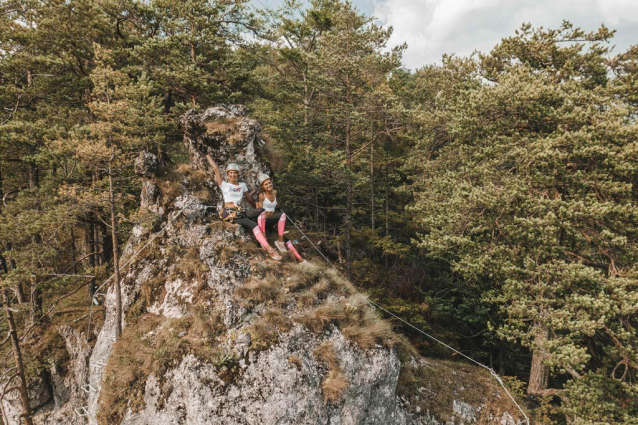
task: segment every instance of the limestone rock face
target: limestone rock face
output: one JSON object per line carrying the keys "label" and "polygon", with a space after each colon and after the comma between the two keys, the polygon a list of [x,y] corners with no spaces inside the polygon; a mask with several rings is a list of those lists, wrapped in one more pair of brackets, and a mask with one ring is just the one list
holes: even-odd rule
{"label": "limestone rock face", "polygon": [[[326,406],[321,391],[322,367],[313,357],[309,348],[317,345],[318,341],[300,326],[296,326],[276,347],[253,358],[253,362],[245,366],[240,379],[232,383],[223,381],[216,369],[192,356],[187,357],[166,377],[174,390],[163,404],[172,408],[161,407],[160,397],[162,392],[155,377],[146,382],[146,409],[136,413],[130,413],[124,420],[124,424],[145,424],[166,425],[178,423],[215,424],[374,424],[405,423],[405,418],[394,397],[394,384],[398,377],[400,365],[396,356],[385,350],[374,350],[366,354],[349,346],[339,332],[334,332],[325,337],[334,341],[347,373],[352,379],[344,403],[334,406]],[[291,356],[297,356],[302,364],[298,369],[287,360]]]}
{"label": "limestone rock face", "polygon": [[[140,173],[153,188],[142,199],[142,208],[161,216],[161,224],[152,228],[136,225],[122,255],[122,300],[125,319],[122,340],[115,342],[115,293],[109,285],[104,302],[105,316],[91,348],[84,333],[70,329],[62,330],[73,365],[65,376],[52,376],[48,406],[35,412],[37,424],[98,424],[157,425],[190,424],[429,424],[516,423],[521,417],[506,397],[479,371],[465,364],[460,372],[449,362],[413,358],[404,364],[390,336],[368,336],[372,343],[356,336],[371,332],[356,321],[379,317],[365,305],[353,305],[357,296],[348,282],[339,281],[335,273],[319,264],[296,265],[291,257],[277,264],[266,258],[249,236],[240,227],[219,221],[211,204],[192,190],[187,177],[178,180],[180,192],[160,207],[160,186],[151,181],[154,159],[145,153],[138,158]],[[200,113],[190,110],[180,120],[185,133],[184,142],[190,156],[190,170],[208,170],[204,155],[212,154],[222,169],[230,161],[240,163],[242,180],[254,188],[258,172],[269,172],[269,166],[257,147],[260,128],[241,105],[218,105]],[[417,378],[405,383],[404,371],[411,369]],[[17,403],[5,400],[4,405],[18,411]],[[217,191],[211,177],[206,181],[212,191]],[[400,383],[411,391],[399,392]],[[15,414],[8,423],[18,424]]]}
{"label": "limestone rock face", "polygon": [[155,175],[157,170],[158,164],[157,156],[151,153],[146,151],[141,151],[134,162],[134,170],[137,175],[144,177],[149,178]]}

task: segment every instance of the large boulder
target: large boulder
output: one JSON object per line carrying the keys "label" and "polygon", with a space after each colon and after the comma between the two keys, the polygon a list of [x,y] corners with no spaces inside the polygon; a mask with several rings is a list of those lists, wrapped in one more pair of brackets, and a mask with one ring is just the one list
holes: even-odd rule
{"label": "large boulder", "polygon": [[[218,105],[201,113],[190,110],[181,119],[191,163],[180,167],[173,182],[157,182],[157,189],[170,188],[160,195],[143,198],[143,208],[161,216],[158,226],[134,228],[122,260],[122,304],[125,317],[122,338],[115,342],[115,293],[110,285],[104,301],[104,318],[90,355],[72,331],[66,336],[74,367],[66,378],[56,377],[57,396],[53,409],[36,415],[36,423],[117,424],[137,425],[202,424],[433,424],[510,423],[521,418],[508,398],[481,370],[464,365],[457,371],[451,363],[423,359],[411,353],[389,324],[367,305],[366,298],[336,272],[319,262],[299,266],[292,257],[279,264],[270,261],[240,227],[217,220],[210,202],[202,198],[201,184],[212,190],[205,155],[210,153],[223,168],[229,161],[240,163],[243,180],[255,187],[257,173],[269,171],[268,163],[256,147],[260,125],[246,116],[246,107]],[[147,167],[153,163],[151,156],[140,156],[140,174],[148,178]]]}

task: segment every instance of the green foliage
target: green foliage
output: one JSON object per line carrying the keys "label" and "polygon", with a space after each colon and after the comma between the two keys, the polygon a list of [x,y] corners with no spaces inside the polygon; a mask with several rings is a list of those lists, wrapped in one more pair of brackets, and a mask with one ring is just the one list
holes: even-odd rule
{"label": "green foliage", "polygon": [[[187,109],[243,101],[263,125],[282,205],[335,263],[346,266],[354,281],[371,290],[376,301],[500,371],[531,382],[527,391],[538,398],[537,419],[588,423],[635,422],[638,287],[637,126],[638,48],[614,56],[609,46],[614,32],[604,27],[590,33],[565,22],[557,29],[537,29],[528,23],[489,52],[468,58],[444,56],[440,65],[428,65],[412,73],[400,67],[403,46],[387,48],[392,29],[381,27],[342,0],[287,1],[280,10],[251,13],[245,0],[57,1],[4,2],[0,7],[0,147],[0,251],[8,266],[1,283],[15,294],[19,330],[36,321],[43,331],[58,296],[74,290],[82,283],[62,274],[104,274],[111,268],[112,250],[109,240],[110,176],[119,241],[123,241],[133,223],[153,227],[161,218],[137,211],[140,182],[132,173],[132,159],[142,149],[158,153],[161,173],[172,175],[169,164],[184,157],[176,118]],[[239,291],[255,302],[314,307],[307,324],[320,330],[329,321],[343,322],[351,339],[366,347],[396,337],[364,308],[327,304],[327,296],[335,291],[351,296],[352,288],[323,269],[292,268],[284,282],[281,270],[266,270]],[[266,349],[289,324],[273,309],[252,327],[255,345]],[[182,165],[180,183],[167,181],[161,188],[166,203],[185,188],[208,198],[202,175]],[[210,340],[217,330],[196,311],[186,324],[190,336]],[[160,372],[173,352],[181,354],[184,344],[167,335],[168,344],[151,354]],[[410,336],[421,351],[436,356],[448,355],[414,334]],[[185,257],[178,270],[193,277],[203,272]],[[210,360],[233,371],[234,359],[214,352]],[[42,371],[41,360],[25,349],[28,365],[34,372]],[[145,315],[142,300],[131,313],[136,321]],[[247,247],[221,247],[226,258]],[[156,282],[145,286],[146,303],[152,298]],[[132,372],[123,387],[143,381]],[[125,408],[124,399],[117,399],[116,408]]]}
{"label": "green foliage", "polygon": [[[526,25],[518,36],[505,40],[490,54],[479,57],[483,75],[495,83],[467,85],[459,77],[455,96],[440,97],[426,122],[433,126],[430,136],[419,143],[411,164],[420,173],[415,176],[416,203],[409,208],[423,226],[417,242],[432,258],[448,263],[463,292],[476,296],[486,312],[497,310],[486,322],[499,338],[525,345],[540,362],[530,373],[551,376],[568,417],[574,408],[601,411],[601,420],[614,421],[614,409],[599,406],[595,397],[579,396],[580,404],[570,399],[586,375],[593,392],[602,391],[609,405],[622,406],[624,398],[619,391],[607,392],[604,387],[621,363],[631,370],[638,365],[635,327],[638,283],[635,266],[638,247],[635,242],[637,232],[635,141],[638,128],[629,118],[633,112],[606,87],[608,70],[600,68],[607,50],[598,44],[611,36],[604,28],[594,34],[586,34],[565,24],[560,31],[533,30]],[[579,43],[558,47],[558,38],[595,40],[587,50]],[[551,63],[537,61],[535,46],[545,46]],[[538,386],[530,383],[529,394],[548,395],[547,382]],[[432,137],[443,130],[446,136],[444,144]],[[633,388],[629,372],[622,385]]]}

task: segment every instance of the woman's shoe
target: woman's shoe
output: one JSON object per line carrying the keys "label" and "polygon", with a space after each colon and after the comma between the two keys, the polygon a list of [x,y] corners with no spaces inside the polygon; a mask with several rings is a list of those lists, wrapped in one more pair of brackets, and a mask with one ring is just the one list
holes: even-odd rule
{"label": "woman's shoe", "polygon": [[287,250],[284,242],[279,241],[275,241],[274,244],[279,251],[279,252],[283,253],[287,252]]}
{"label": "woman's shoe", "polygon": [[267,251],[269,256],[274,260],[279,261],[283,260],[282,259],[282,258],[277,252],[274,248],[270,247]]}

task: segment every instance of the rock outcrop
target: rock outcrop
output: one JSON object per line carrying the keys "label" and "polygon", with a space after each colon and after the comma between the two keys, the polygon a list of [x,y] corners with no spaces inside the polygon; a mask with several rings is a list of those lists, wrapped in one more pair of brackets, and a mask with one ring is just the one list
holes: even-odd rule
{"label": "rock outcrop", "polygon": [[[211,107],[202,114],[190,110],[181,119],[191,163],[180,167],[169,183],[156,176],[157,160],[150,152],[141,154],[134,168],[144,179],[141,209],[156,218],[134,228],[121,263],[131,262],[122,273],[124,328],[121,340],[115,341],[115,295],[111,287],[104,300],[105,317],[91,351],[78,330],[64,331],[72,366],[66,376],[55,377],[55,402],[37,413],[36,422],[40,424],[280,424],[425,424],[517,423],[522,417],[486,372],[469,366],[419,358],[349,283],[318,260],[308,265],[297,265],[291,257],[278,264],[268,260],[241,228],[217,220],[215,208],[220,196],[206,173],[205,153],[213,155],[221,167],[231,161],[239,163],[247,186],[256,187],[257,173],[271,171],[262,150],[259,123],[246,117],[246,107],[236,105]],[[5,399],[5,410],[13,404]]]}

